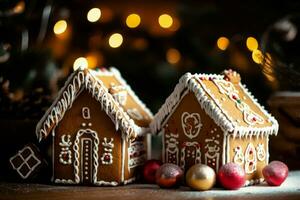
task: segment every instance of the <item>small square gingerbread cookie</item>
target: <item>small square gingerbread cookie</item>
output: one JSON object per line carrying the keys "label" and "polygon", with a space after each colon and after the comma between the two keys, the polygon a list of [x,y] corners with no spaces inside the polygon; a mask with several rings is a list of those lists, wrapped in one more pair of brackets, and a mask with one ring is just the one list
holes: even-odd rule
{"label": "small square gingerbread cookie", "polygon": [[43,159],[37,146],[31,143],[30,143],[26,145],[13,156],[9,159],[11,167],[17,172],[17,174],[23,179],[29,179],[35,176],[40,171],[42,167],[45,163]]}

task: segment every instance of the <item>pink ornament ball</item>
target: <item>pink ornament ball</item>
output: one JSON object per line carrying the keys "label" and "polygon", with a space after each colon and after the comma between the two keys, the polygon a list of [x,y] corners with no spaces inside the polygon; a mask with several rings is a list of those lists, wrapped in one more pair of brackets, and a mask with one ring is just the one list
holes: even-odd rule
{"label": "pink ornament ball", "polygon": [[284,182],[288,175],[288,170],[289,172],[287,165],[280,161],[273,161],[264,167],[262,172],[265,179],[269,186],[279,186]]}
{"label": "pink ornament ball", "polygon": [[178,166],[174,164],[168,163],[164,163],[156,172],[156,183],[162,188],[172,188],[179,187],[183,180],[183,176],[184,174],[181,168]]}
{"label": "pink ornament ball", "polygon": [[227,163],[220,168],[218,174],[218,180],[222,186],[226,189],[232,190],[236,190],[242,187],[245,183],[246,179],[246,175],[244,169],[239,165],[235,163]]}
{"label": "pink ornament ball", "polygon": [[156,183],[156,179],[155,175],[157,170],[159,169],[162,164],[163,163],[159,160],[151,159],[153,160],[149,160],[144,164],[143,171],[143,177],[145,182],[150,184],[154,184]]}

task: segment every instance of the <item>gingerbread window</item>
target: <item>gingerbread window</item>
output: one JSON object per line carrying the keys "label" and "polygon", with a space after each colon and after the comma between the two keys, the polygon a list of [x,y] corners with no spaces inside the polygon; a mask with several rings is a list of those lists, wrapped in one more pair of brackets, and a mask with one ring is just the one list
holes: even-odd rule
{"label": "gingerbread window", "polygon": [[24,179],[28,178],[33,171],[34,171],[36,167],[40,165],[41,162],[35,154],[33,150],[32,150],[30,146],[27,146],[21,150],[14,156],[10,158],[10,162],[14,170],[15,169],[18,173],[23,179]]}
{"label": "gingerbread window", "polygon": [[83,107],[82,110],[82,115],[84,119],[90,119],[90,109],[87,107]]}

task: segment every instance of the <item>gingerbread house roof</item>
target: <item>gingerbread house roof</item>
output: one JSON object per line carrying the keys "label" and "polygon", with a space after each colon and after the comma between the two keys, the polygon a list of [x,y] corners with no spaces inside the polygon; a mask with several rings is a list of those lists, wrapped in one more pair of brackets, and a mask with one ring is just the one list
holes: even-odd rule
{"label": "gingerbread house roof", "polygon": [[[112,67],[108,70],[104,69],[99,70],[79,69],[72,73],[59,93],[53,104],[46,112],[37,125],[36,130],[36,134],[39,140],[45,139],[63,118],[66,111],[72,107],[72,103],[76,100],[77,96],[85,89],[100,103],[102,108],[115,124],[116,130],[120,129],[122,133],[131,138],[145,134],[149,129],[148,127],[153,117],[151,111],[142,103],[122,77],[117,69]],[[129,99],[128,104],[122,104],[116,100],[110,92],[109,83],[112,79],[113,85],[118,87],[122,85],[122,89],[126,91]],[[129,112],[131,109],[137,110],[144,116],[143,119],[137,119],[132,117]]]}
{"label": "gingerbread house roof", "polygon": [[247,89],[246,86],[241,84],[239,75],[237,72],[230,70],[225,70],[223,75],[209,74],[194,74],[188,73],[182,76],[171,95],[167,99],[154,118],[150,125],[151,131],[154,133],[158,133],[184,97],[188,92],[193,92],[200,106],[214,121],[226,133],[232,134],[235,136],[253,136],[277,134],[278,130],[278,123],[275,118],[268,113],[257,101]]}

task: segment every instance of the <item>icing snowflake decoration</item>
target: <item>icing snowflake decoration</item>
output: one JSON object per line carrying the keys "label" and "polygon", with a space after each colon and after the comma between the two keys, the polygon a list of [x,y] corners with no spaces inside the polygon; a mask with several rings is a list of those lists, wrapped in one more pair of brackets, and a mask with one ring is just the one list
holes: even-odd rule
{"label": "icing snowflake decoration", "polygon": [[192,139],[198,136],[199,133],[202,126],[201,119],[199,113],[192,113],[184,112],[181,117],[182,127],[184,133],[188,138]]}

